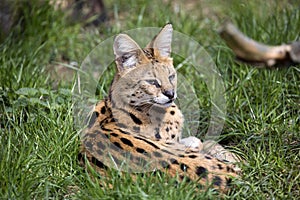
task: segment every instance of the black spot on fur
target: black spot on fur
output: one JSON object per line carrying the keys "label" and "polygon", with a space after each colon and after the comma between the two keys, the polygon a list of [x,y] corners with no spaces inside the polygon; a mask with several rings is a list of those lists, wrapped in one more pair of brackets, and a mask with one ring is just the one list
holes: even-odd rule
{"label": "black spot on fur", "polygon": [[110,136],[116,137],[120,136],[118,134],[114,133],[110,133]]}
{"label": "black spot on fur", "polygon": [[220,170],[224,169],[222,165],[221,164],[217,164],[219,170],[220,168]]}
{"label": "black spot on fur", "polygon": [[218,176],[214,176],[213,180],[213,184],[217,186],[221,186],[222,182],[222,179]]}
{"label": "black spot on fur", "polygon": [[165,129],[167,133],[168,131],[169,133],[169,128],[168,127]]}
{"label": "black spot on fur", "polygon": [[194,158],[192,159],[197,158],[197,155],[190,155],[187,157],[192,158]]}
{"label": "black spot on fur", "polygon": [[210,160],[213,159],[209,156],[205,156],[206,159]]}
{"label": "black spot on fur", "polygon": [[201,166],[197,166],[199,167],[196,167],[196,169],[195,173],[199,176],[206,178],[208,173],[208,170],[205,168]]}
{"label": "black spot on fur", "polygon": [[135,115],[131,113],[129,114],[134,123],[138,124],[139,125],[143,124],[142,123],[142,121],[135,116]]}
{"label": "black spot on fur", "polygon": [[152,153],[154,154],[153,155],[156,157],[161,158],[162,156],[162,154],[156,151]]}
{"label": "black spot on fur", "polygon": [[156,139],[161,139],[162,138],[160,134],[158,133],[156,133],[155,136]]}
{"label": "black spot on fur", "polygon": [[170,168],[170,164],[167,162],[163,160],[158,162],[160,163],[160,164],[163,168],[168,169]]}
{"label": "black spot on fur", "polygon": [[179,165],[178,161],[176,159],[172,158],[171,157],[170,162],[173,164]]}
{"label": "black spot on fur", "polygon": [[140,148],[136,148],[136,151],[139,153],[143,154],[147,153],[144,149]]}
{"label": "black spot on fur", "polygon": [[171,112],[170,110],[170,114],[173,115],[175,114],[175,111],[172,110]]}
{"label": "black spot on fur", "polygon": [[229,172],[234,172],[234,169],[232,167],[228,166],[226,166],[226,171]]}
{"label": "black spot on fur", "polygon": [[133,126],[133,130],[138,133],[140,132],[140,127],[136,126]]}
{"label": "black spot on fur", "polygon": [[180,163],[180,167],[183,172],[186,172],[189,167],[186,165],[182,163]]}
{"label": "black spot on fur", "polygon": [[[107,107],[103,106],[100,111],[102,113],[100,114],[105,114],[106,112],[106,108]],[[99,116],[99,113],[98,114]]]}
{"label": "black spot on fur", "polygon": [[171,138],[174,139],[176,135],[174,133],[173,135],[172,133]]}
{"label": "black spot on fur", "polygon": [[133,147],[133,143],[129,140],[125,138],[121,138],[120,140],[126,145],[132,147]]}
{"label": "black spot on fur", "polygon": [[120,144],[121,143],[115,142],[112,143],[120,149],[123,149]]}
{"label": "black spot on fur", "polygon": [[186,157],[182,154],[177,155],[180,157]]}

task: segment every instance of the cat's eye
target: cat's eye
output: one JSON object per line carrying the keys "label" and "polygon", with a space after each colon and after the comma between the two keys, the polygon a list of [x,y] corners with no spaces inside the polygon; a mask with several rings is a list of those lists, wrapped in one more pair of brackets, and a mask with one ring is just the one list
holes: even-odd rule
{"label": "cat's eye", "polygon": [[175,74],[173,74],[168,77],[169,81],[170,81],[174,80],[175,76]]}
{"label": "cat's eye", "polygon": [[162,86],[158,83],[158,81],[154,79],[153,79],[149,80],[146,80],[146,82],[157,87],[158,88]]}

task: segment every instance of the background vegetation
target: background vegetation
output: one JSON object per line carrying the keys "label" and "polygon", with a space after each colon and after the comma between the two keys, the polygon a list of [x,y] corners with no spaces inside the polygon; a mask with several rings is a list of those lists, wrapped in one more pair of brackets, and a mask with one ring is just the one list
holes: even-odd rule
{"label": "background vegetation", "polygon": [[[172,22],[175,30],[186,34],[202,44],[214,60],[225,82],[228,113],[221,143],[228,146],[247,161],[241,166],[243,170],[241,178],[235,181],[232,190],[222,198],[246,199],[300,199],[300,69],[298,65],[278,70],[258,69],[246,64],[237,63],[232,53],[218,36],[217,30],[225,19],[230,19],[247,35],[259,41],[274,45],[299,40],[300,30],[300,11],[297,1],[239,1],[162,1],[133,0],[127,1],[104,1],[107,13],[107,20],[95,27],[87,26],[88,21],[72,21],[65,10],[56,9],[46,1],[31,1],[30,6],[22,1],[15,1],[11,10],[21,12],[15,20],[15,24],[10,34],[1,34],[0,61],[0,198],[7,199],[180,199],[208,199],[221,198],[219,194],[212,189],[201,192],[195,190],[196,185],[192,183],[181,183],[175,186],[174,180],[162,174],[154,176],[147,175],[134,180],[127,175],[120,177],[118,172],[111,170],[110,180],[100,179],[94,181],[80,166],[77,160],[80,130],[76,130],[73,126],[71,91],[73,84],[72,64],[80,63],[95,46],[105,39],[122,31],[139,27],[161,27],[167,22]],[[199,101],[204,110],[210,106],[206,94],[199,93]],[[98,183],[104,180],[113,187],[100,187]]]}

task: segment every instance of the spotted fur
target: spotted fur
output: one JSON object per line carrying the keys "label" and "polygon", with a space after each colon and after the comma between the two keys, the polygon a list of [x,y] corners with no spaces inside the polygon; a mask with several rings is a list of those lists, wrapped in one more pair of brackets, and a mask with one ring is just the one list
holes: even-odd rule
{"label": "spotted fur", "polygon": [[[122,34],[118,35],[115,39],[114,46],[114,52],[116,57],[117,73],[110,88],[109,95],[106,99],[98,103],[91,118],[90,124],[82,139],[82,148],[81,155],[86,154],[88,159],[101,174],[105,174],[105,168],[110,167],[129,172],[146,172],[159,170],[167,173],[172,176],[196,181],[203,186],[210,184],[225,191],[232,178],[236,176],[236,172],[232,165],[221,161],[210,155],[196,151],[189,151],[186,145],[181,142],[181,134],[184,120],[181,112],[174,102],[176,98],[177,76],[170,55],[171,49],[172,27],[169,23],[161,31],[143,50],[129,36]],[[125,169],[123,163],[127,164]]]}

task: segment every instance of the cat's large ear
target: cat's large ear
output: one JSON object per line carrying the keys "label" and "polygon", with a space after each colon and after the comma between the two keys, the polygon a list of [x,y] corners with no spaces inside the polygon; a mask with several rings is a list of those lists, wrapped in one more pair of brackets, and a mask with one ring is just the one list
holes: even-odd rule
{"label": "cat's large ear", "polygon": [[120,34],[115,37],[113,48],[116,62],[117,66],[119,72],[122,72],[126,70],[136,66],[137,63],[141,62],[141,60],[146,59],[146,58],[142,50],[136,42],[127,35],[125,34]]}
{"label": "cat's large ear", "polygon": [[154,52],[154,56],[169,57],[170,57],[171,51],[172,34],[173,32],[172,24],[166,24],[162,29],[147,46],[146,48],[153,48]]}

